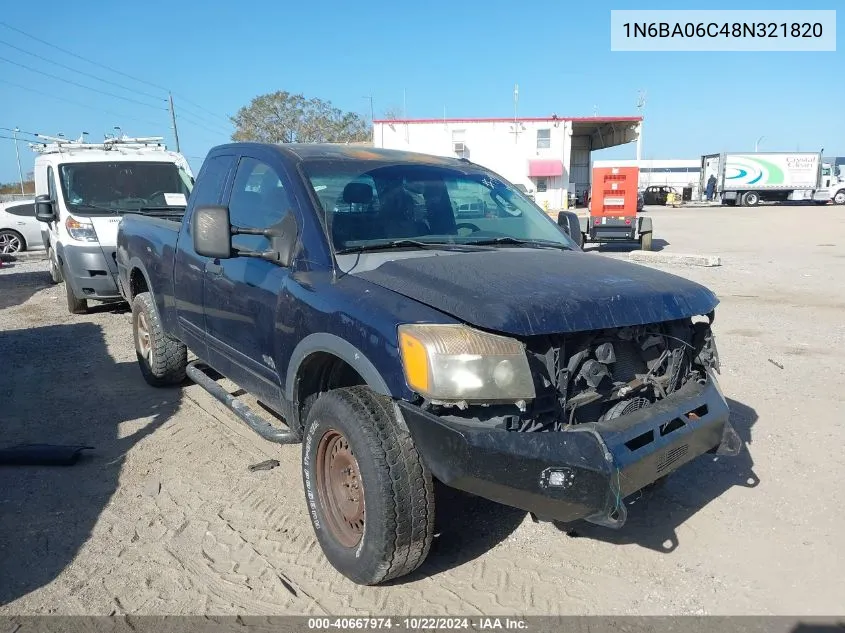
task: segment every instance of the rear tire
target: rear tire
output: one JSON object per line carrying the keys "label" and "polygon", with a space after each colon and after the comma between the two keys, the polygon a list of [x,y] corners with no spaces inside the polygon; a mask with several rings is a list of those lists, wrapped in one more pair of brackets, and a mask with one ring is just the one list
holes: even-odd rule
{"label": "rear tire", "polygon": [[143,376],[147,383],[155,387],[163,387],[181,384],[186,379],[187,349],[185,345],[167,335],[164,331],[150,293],[145,292],[137,294],[132,303],[133,338],[135,342],[137,360]]}
{"label": "rear tire", "polygon": [[652,233],[648,232],[640,235],[640,242],[641,250],[646,251],[652,251]]}
{"label": "rear tire", "polygon": [[749,191],[744,194],[742,200],[743,207],[744,206],[752,207],[757,205],[760,201],[760,197],[758,193],[753,191]]}
{"label": "rear tire", "polygon": [[335,569],[357,584],[374,585],[405,575],[415,570],[427,557],[434,534],[434,490],[431,474],[423,462],[401,417],[397,417],[391,399],[374,393],[369,387],[355,386],[322,393],[309,409],[303,437],[303,477],[310,517],[318,540],[326,557]]}
{"label": "rear tire", "polygon": [[61,275],[65,280],[65,286],[68,311],[72,314],[80,315],[88,313],[88,305],[86,300],[77,298],[70,284],[67,280],[67,276],[63,270]]}

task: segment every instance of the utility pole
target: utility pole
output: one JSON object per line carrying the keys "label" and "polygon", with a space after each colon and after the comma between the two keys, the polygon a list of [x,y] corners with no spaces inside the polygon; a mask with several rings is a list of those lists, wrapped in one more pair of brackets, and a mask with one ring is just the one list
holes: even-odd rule
{"label": "utility pole", "polygon": [[25,195],[24,184],[20,160],[19,149],[18,151],[17,133],[21,130],[16,126],[13,131],[13,136],[15,148],[20,183],[21,195]]}
{"label": "utility pole", "polygon": [[643,112],[646,102],[646,91],[640,90],[638,94],[638,98],[636,106],[638,113],[638,115],[641,119],[638,125],[638,133],[636,147],[636,151],[637,165],[640,166],[640,162],[642,158],[642,147],[643,125],[644,121]]}
{"label": "utility pole", "polygon": [[171,117],[173,132],[175,140],[176,152],[179,153],[180,151],[180,145],[177,127],[175,111],[172,93],[169,92],[169,106]]}
{"label": "utility pole", "polygon": [[519,128],[518,117],[518,111],[519,91],[518,84],[515,84],[514,89],[513,95],[514,103],[514,133],[515,143],[518,143]]}
{"label": "utility pole", "polygon": [[403,119],[407,119],[406,98],[406,89],[403,88]]}
{"label": "utility pole", "polygon": [[364,99],[368,99],[369,100],[370,108],[370,121],[372,126],[374,119],[374,114],[373,99],[372,94],[368,96],[361,97]]}

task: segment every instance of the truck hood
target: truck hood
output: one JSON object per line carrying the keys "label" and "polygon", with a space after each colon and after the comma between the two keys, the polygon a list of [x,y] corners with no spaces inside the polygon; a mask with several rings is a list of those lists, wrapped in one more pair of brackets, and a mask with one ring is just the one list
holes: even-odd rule
{"label": "truck hood", "polygon": [[475,253],[451,253],[447,256],[425,256],[388,261],[377,267],[353,275],[425,304],[460,320],[483,329],[520,336],[566,333],[653,323],[707,314],[717,306],[718,300],[710,290],[684,278],[600,255],[562,251],[502,249]]}

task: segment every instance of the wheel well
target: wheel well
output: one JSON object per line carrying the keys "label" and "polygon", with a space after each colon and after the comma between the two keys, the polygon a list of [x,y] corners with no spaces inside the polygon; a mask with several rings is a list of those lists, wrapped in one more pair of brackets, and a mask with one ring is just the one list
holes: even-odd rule
{"label": "wheel well", "polygon": [[295,401],[299,418],[298,422],[301,429],[304,425],[308,407],[313,400],[311,397],[336,388],[367,384],[363,378],[353,367],[343,360],[328,352],[315,352],[304,359],[298,369],[295,387]]}
{"label": "wheel well", "polygon": [[145,277],[143,274],[138,268],[134,268],[130,273],[129,284],[130,297],[133,298],[143,292],[150,291]]}

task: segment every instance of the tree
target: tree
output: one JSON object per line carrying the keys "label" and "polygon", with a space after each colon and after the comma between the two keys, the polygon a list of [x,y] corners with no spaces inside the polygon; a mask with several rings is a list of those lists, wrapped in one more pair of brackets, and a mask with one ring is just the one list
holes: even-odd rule
{"label": "tree", "polygon": [[[19,180],[7,183],[0,183],[0,195],[19,195],[21,192],[21,185]],[[35,189],[33,180],[30,175],[27,180],[23,182],[25,194],[34,194]]]}
{"label": "tree", "polygon": [[393,121],[400,120],[404,118],[403,113],[401,108],[397,106],[391,106],[384,111],[383,118],[386,120]]}
{"label": "tree", "polygon": [[315,98],[307,99],[302,94],[292,94],[285,91],[279,91],[253,98],[249,105],[242,107],[231,119],[236,129],[231,139],[235,141],[249,141],[273,143],[309,143],[328,142],[339,143],[371,140],[372,135],[371,127],[361,116],[352,112],[344,112],[327,101]]}

